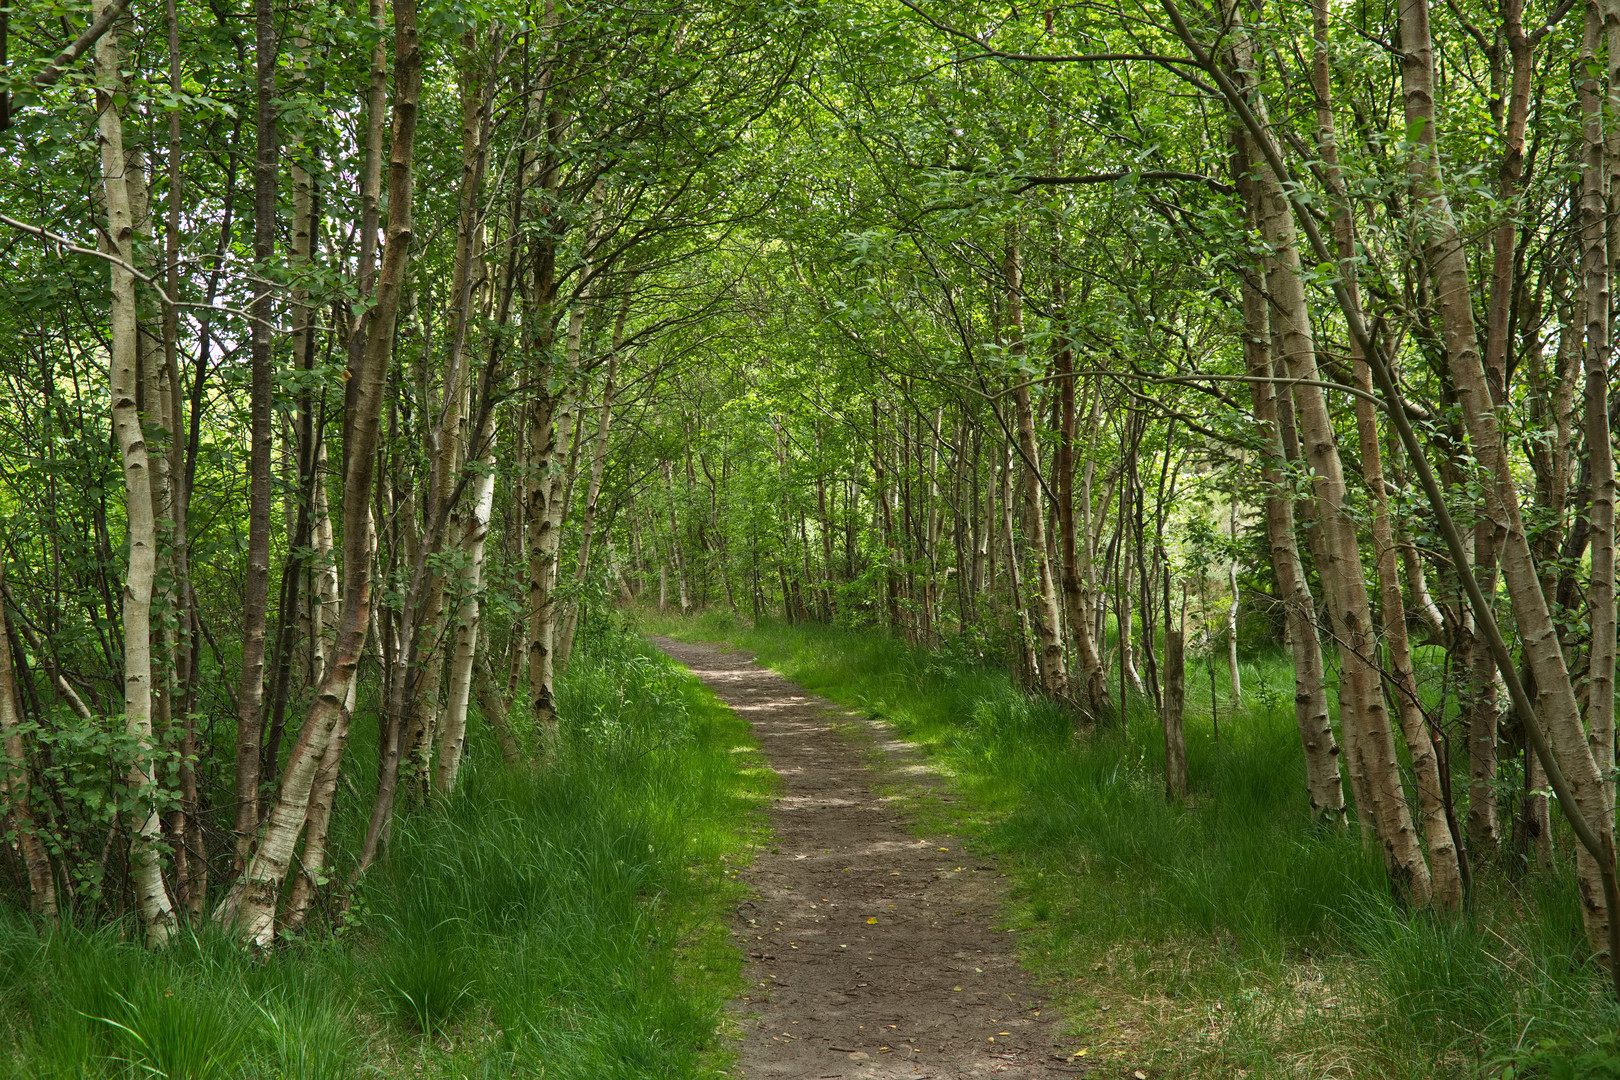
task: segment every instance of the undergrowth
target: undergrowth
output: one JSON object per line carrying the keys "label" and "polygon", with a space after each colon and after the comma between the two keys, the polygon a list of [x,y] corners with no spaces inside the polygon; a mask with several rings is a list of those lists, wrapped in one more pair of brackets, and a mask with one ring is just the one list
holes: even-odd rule
{"label": "undergrowth", "polygon": [[[593,633],[559,683],[566,744],[554,768],[504,766],[479,718],[473,718],[461,788],[448,805],[407,812],[397,821],[387,855],[368,876],[340,932],[319,928],[304,942],[255,960],[211,929],[186,933],[164,953],[152,954],[109,930],[66,929],[48,936],[18,916],[0,923],[0,1076],[44,1080],[351,1080],[358,1077],[688,1078],[719,1075],[729,1057],[721,1025],[724,1005],[740,986],[740,954],[727,939],[722,913],[740,891],[735,868],[746,861],[767,772],[750,767],[748,728],[689,675],[621,629]],[[348,768],[363,770],[367,759],[358,745]]]}
{"label": "undergrowth", "polygon": [[1127,722],[1077,736],[1059,708],[1017,690],[1005,672],[907,645],[879,632],[773,624],[752,627],[716,614],[684,620],[647,615],[648,625],[676,637],[734,642],[801,685],[886,722],[930,752],[965,797],[950,806],[915,804],[926,826],[958,829],[998,856],[1016,883],[1008,923],[1020,929],[1026,963],[1051,984],[1089,1061],[1146,1061],[1167,1076],[1253,1077],[1620,1076],[1612,1035],[1620,1020],[1584,944],[1570,866],[1512,882],[1498,867],[1479,868],[1472,913],[1454,920],[1406,911],[1391,900],[1380,859],[1350,831],[1314,825],[1307,808],[1287,657],[1261,654],[1245,666],[1246,706],[1236,711],[1222,701],[1218,742],[1210,720],[1208,676],[1189,664],[1187,735],[1191,792],[1186,805],[1172,805],[1164,797],[1162,734],[1150,702],[1132,700]]}

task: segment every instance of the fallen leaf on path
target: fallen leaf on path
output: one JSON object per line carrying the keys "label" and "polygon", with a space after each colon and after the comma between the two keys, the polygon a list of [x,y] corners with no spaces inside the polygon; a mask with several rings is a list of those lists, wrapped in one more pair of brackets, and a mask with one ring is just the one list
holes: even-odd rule
{"label": "fallen leaf on path", "polygon": [[872,925],[876,925],[878,921],[875,917],[871,917],[866,920],[867,924]]}

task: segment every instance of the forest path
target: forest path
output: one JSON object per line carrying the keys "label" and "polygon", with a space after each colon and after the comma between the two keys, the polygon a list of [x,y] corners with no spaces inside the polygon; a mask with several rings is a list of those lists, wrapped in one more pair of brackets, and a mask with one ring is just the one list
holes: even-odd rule
{"label": "forest path", "polygon": [[[995,927],[1005,886],[993,866],[963,850],[957,838],[919,839],[909,833],[896,805],[904,796],[880,794],[875,785],[909,777],[926,797],[947,798],[918,754],[881,725],[863,720],[752,662],[749,654],[655,637],[658,647],[693,671],[719,698],[751,723],[768,761],[783,781],[769,816],[776,843],[759,851],[744,877],[756,895],[739,907],[733,933],[746,944],[751,990],[735,1008],[745,1033],[741,1056],[742,1075],[750,1080],[825,1078],[966,1080],[987,1077],[1023,1080],[1084,1075],[1061,1050],[1055,1021],[1016,962],[1014,936]],[[837,728],[869,722],[888,767],[875,770],[865,759],[871,748]]]}

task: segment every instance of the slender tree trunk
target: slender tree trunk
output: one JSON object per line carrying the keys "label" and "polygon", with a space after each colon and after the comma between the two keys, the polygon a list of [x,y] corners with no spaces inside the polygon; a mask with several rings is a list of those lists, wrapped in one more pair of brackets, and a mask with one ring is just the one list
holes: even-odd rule
{"label": "slender tree trunk", "polygon": [[[1575,798],[1575,809],[1591,826],[1613,867],[1613,813],[1594,753],[1588,744],[1575,691],[1529,547],[1492,397],[1479,348],[1465,250],[1441,182],[1435,130],[1433,55],[1425,0],[1400,0],[1403,93],[1408,127],[1415,135],[1410,168],[1415,210],[1435,286],[1435,299],[1448,365],[1474,453],[1485,475],[1486,512],[1506,533],[1500,561],[1526,657],[1540,692],[1536,710]],[[1608,951],[1608,919],[1599,864],[1583,846],[1576,854],[1584,922],[1594,950]]]}
{"label": "slender tree trunk", "polygon": [[[1230,596],[1226,619],[1227,655],[1233,711],[1242,707],[1242,686],[1239,662],[1238,635],[1240,604],[1238,576],[1238,561],[1235,555],[1228,564],[1228,581]],[[1235,546],[1238,538],[1238,514],[1237,495],[1234,490],[1230,514],[1229,535]]]}
{"label": "slender tree trunk", "polygon": [[498,692],[493,670],[490,665],[488,654],[488,638],[486,629],[476,662],[474,687],[480,711],[495,733],[504,761],[509,764],[514,764],[521,760],[521,750],[511,729],[504,700]]}
{"label": "slender tree trunk", "polygon": [[1317,630],[1315,608],[1297,545],[1292,490],[1285,471],[1286,459],[1277,410],[1278,390],[1272,380],[1271,342],[1266,300],[1256,275],[1246,274],[1241,285],[1245,325],[1244,350],[1256,423],[1267,445],[1260,465],[1271,563],[1284,609],[1288,640],[1293,657],[1295,717],[1305,756],[1307,793],[1312,811],[1319,820],[1343,824],[1346,811],[1340,773],[1340,748],[1333,734],[1327,699],[1325,666]]}
{"label": "slender tree trunk", "polygon": [[[1035,439],[1032,402],[1028,385],[1021,382],[1014,392],[1018,436],[1025,472],[1024,492],[1027,546],[1035,564],[1038,594],[1029,617],[1038,640],[1037,668],[1044,692],[1059,699],[1069,696],[1069,683],[1057,586],[1048,549],[1039,470],[1040,455]],[[1016,359],[1023,357],[1026,348],[1022,316],[1023,284],[1019,247],[1016,236],[1009,239],[1003,269],[1007,290],[1007,328],[1010,354]]]}
{"label": "slender tree trunk", "polygon": [[[123,601],[124,713],[126,732],[137,748],[125,780],[133,792],[154,792],[157,784],[153,759],[151,611],[157,553],[151,464],[138,410],[139,382],[139,336],[134,241],[135,223],[126,179],[129,167],[118,103],[125,91],[117,33],[109,29],[95,45],[98,127],[107,228],[102,241],[105,250],[120,261],[111,264],[111,351],[109,371],[112,423],[125,481],[129,554]],[[175,930],[175,917],[161,868],[161,823],[154,804],[136,808],[129,857],[138,915],[149,947],[163,948]],[[92,11],[99,19],[112,0],[96,0]]]}
{"label": "slender tree trunk", "polygon": [[251,391],[250,395],[249,532],[243,616],[242,668],[237,697],[237,721],[234,828],[237,872],[247,865],[259,822],[265,653],[266,611],[268,602],[273,405],[271,260],[274,254],[278,148],[276,92],[276,26],[272,0],[255,0],[255,60],[257,109],[254,181],[254,247],[256,268],[250,330]]}
{"label": "slender tree trunk", "polygon": [[612,351],[608,359],[600,413],[592,450],[591,469],[580,528],[581,536],[574,576],[575,598],[568,603],[557,648],[557,663],[566,664],[572,651],[580,610],[579,592],[588,577],[602,480],[606,464],[613,398],[616,391],[617,355],[623,343],[624,326],[630,301],[626,296],[616,322]]}
{"label": "slender tree trunk", "polygon": [[[1372,402],[1373,387],[1370,367],[1358,344],[1351,344],[1355,383],[1364,393],[1356,398],[1355,407],[1362,475],[1373,509],[1372,535],[1382,611],[1382,628],[1391,668],[1390,689],[1412,761],[1424,838],[1427,843],[1434,905],[1444,911],[1459,911],[1464,901],[1464,874],[1457,836],[1453,832],[1446,784],[1419,693],[1408,642],[1404,602],[1399,579],[1377,417]],[[1327,182],[1337,199],[1344,197],[1330,93],[1326,0],[1313,0],[1314,37],[1313,82],[1316,97],[1318,150],[1323,160]],[[1333,212],[1334,235],[1351,302],[1359,306],[1360,298],[1354,275],[1354,232],[1348,204],[1340,203]]]}
{"label": "slender tree trunk", "polygon": [[[139,414],[150,463],[155,552],[153,610],[158,613],[151,627],[152,681],[152,724],[155,742],[162,743],[173,735],[174,699],[178,682],[175,669],[176,643],[170,633],[172,614],[178,609],[173,556],[174,485],[171,471],[175,424],[170,412],[173,399],[166,354],[174,347],[148,329],[154,320],[149,301],[139,305],[137,323],[140,328],[138,344]],[[137,234],[147,249],[156,247],[145,153],[140,148],[127,149],[125,181]],[[177,811],[170,815],[169,850],[175,861],[175,902],[183,905],[189,889],[188,863],[184,845],[184,814]],[[160,319],[163,334],[174,320],[172,306],[166,306]]]}
{"label": "slender tree trunk", "polygon": [[461,586],[462,599],[456,629],[456,640],[444,721],[440,730],[433,786],[442,795],[449,795],[454,789],[464,748],[468,707],[480,619],[479,597],[485,545],[493,504],[495,456],[493,420],[492,416],[489,431],[478,442],[487,443],[481,470],[474,486],[472,511],[466,522],[462,545],[467,561]]}
{"label": "slender tree trunk", "polygon": [[[555,690],[557,616],[556,583],[562,526],[566,512],[563,493],[567,483],[565,464],[569,455],[558,444],[573,426],[572,386],[577,375],[589,287],[585,287],[570,314],[565,341],[562,372],[547,373],[563,386],[560,399],[543,389],[530,416],[533,477],[530,487],[529,632],[529,690],[532,720],[540,737],[543,753],[555,753],[560,736]],[[588,229],[587,245],[595,233],[601,207],[599,188],[593,196],[592,222]],[[588,277],[592,269],[588,260],[580,271]]]}
{"label": "slender tree trunk", "polygon": [[344,481],[343,580],[344,598],[334,656],[289,753],[276,800],[246,873],[221,910],[223,920],[234,924],[246,941],[264,948],[274,939],[276,902],[288,870],[296,840],[306,820],[315,775],[340,725],[368,628],[371,605],[370,502],[386,369],[391,353],[412,238],[412,176],[422,64],[417,38],[415,0],[394,0],[395,72],[387,231],[374,304],[368,322],[355,410],[349,419]]}
{"label": "slender tree trunk", "polygon": [[[193,633],[194,607],[190,572],[188,526],[189,494],[185,467],[186,444],[181,435],[184,424],[184,388],[179,369],[179,309],[166,304],[162,317],[163,362],[168,393],[167,443],[170,486],[169,509],[176,635],[171,643],[173,680],[169,691],[178,698],[180,721],[179,762],[180,801],[170,818],[176,865],[177,899],[195,919],[205,907],[208,876],[206,841],[200,826],[195,763],[197,758],[194,711],[197,652]],[[182,184],[180,109],[168,111],[168,148],[166,156],[168,179],[164,248],[166,290],[171,298],[179,299],[181,201],[186,193]],[[178,96],[183,90],[176,0],[166,0],[165,9],[168,37],[169,89]]]}
{"label": "slender tree trunk", "polygon": [[1016,660],[1021,666],[1020,683],[1025,682],[1036,673],[1038,665],[1025,598],[1014,526],[1014,490],[1013,471],[1015,458],[1013,448],[1008,446],[1001,480],[1003,530],[1007,561],[1008,587],[1014,609],[1017,638]]}
{"label": "slender tree trunk", "polygon": [[11,820],[29,879],[31,908],[48,926],[55,928],[58,918],[58,906],[54,875],[50,859],[37,829],[30,800],[30,776],[29,759],[21,729],[21,721],[5,606],[5,560],[0,556],[0,741],[5,753],[4,770],[0,775],[0,789],[6,797],[4,807]]}
{"label": "slender tree trunk", "polygon": [[[1587,518],[1590,535],[1590,570],[1586,594],[1591,636],[1588,670],[1586,722],[1588,743],[1601,780],[1604,820],[1612,826],[1615,800],[1613,775],[1615,750],[1614,681],[1616,661],[1616,615],[1614,547],[1616,480],[1608,412],[1610,351],[1611,287],[1607,242],[1609,230],[1601,101],[1594,78],[1580,84],[1585,152],[1582,174],[1582,267],[1587,315],[1584,367],[1585,377],[1584,418],[1590,489]],[[1595,53],[1601,22],[1595,2],[1588,5],[1586,39]],[[1620,45],[1620,22],[1617,18],[1611,46]]]}
{"label": "slender tree trunk", "polygon": [[[1346,507],[1347,492],[1331,414],[1319,383],[1315,343],[1304,292],[1294,223],[1281,181],[1262,160],[1253,168],[1262,232],[1272,257],[1267,279],[1273,324],[1290,377],[1297,381],[1292,391],[1306,459],[1310,463],[1324,558],[1318,570],[1333,586],[1328,595],[1335,630],[1339,636],[1341,713],[1350,711],[1355,724],[1355,743],[1373,802],[1372,815],[1394,889],[1420,907],[1431,902],[1431,880],[1402,789],[1394,739],[1383,698],[1370,603],[1362,570],[1356,527]],[[1234,49],[1243,85],[1255,84],[1245,36]],[[1258,155],[1245,150],[1245,157],[1252,162]]]}
{"label": "slender tree trunk", "polygon": [[[1468,717],[1470,777],[1467,831],[1469,849],[1475,858],[1495,856],[1500,844],[1496,783],[1498,770],[1497,749],[1497,672],[1487,644],[1470,631],[1464,649],[1469,679]],[[1523,0],[1504,0],[1501,13],[1512,67],[1498,195],[1503,205],[1511,205],[1519,194],[1523,174],[1525,137],[1533,78],[1533,45],[1523,29]],[[1493,262],[1487,326],[1485,367],[1491,378],[1493,393],[1499,400],[1505,390],[1505,374],[1515,277],[1518,225],[1513,215],[1504,214],[1493,239]],[[1494,593],[1496,552],[1500,542],[1495,523],[1483,518],[1476,527],[1475,570],[1488,597]]]}
{"label": "slender tree trunk", "polygon": [[[476,263],[480,262],[479,239],[483,225],[480,207],[487,158],[488,128],[485,118],[484,68],[473,29],[464,30],[460,44],[460,94],[462,110],[462,168],[447,325],[448,346],[439,416],[432,430],[433,456],[427,496],[428,534],[412,578],[425,586],[421,596],[411,595],[406,600],[420,605],[411,652],[406,708],[409,719],[402,748],[413,796],[424,799],[437,774],[432,759],[442,719],[440,693],[447,642],[456,636],[447,632],[445,607],[448,581],[436,564],[450,542],[469,540],[473,532],[463,525],[458,507],[461,488],[456,479],[466,457],[464,422],[471,383],[467,360]],[[480,535],[478,559],[483,555]]]}
{"label": "slender tree trunk", "polygon": [[1061,534],[1062,584],[1069,635],[1075,647],[1077,675],[1075,691],[1082,712],[1097,720],[1112,711],[1106,684],[1106,672],[1092,632],[1093,619],[1085,581],[1081,572],[1074,505],[1074,448],[1076,421],[1075,384],[1072,348],[1066,339],[1056,354],[1061,402],[1061,430],[1057,453],[1058,521]]}
{"label": "slender tree trunk", "polygon": [[1166,797],[1174,802],[1186,798],[1188,782],[1186,748],[1183,724],[1185,687],[1184,629],[1167,627],[1165,647],[1165,689],[1162,715],[1165,746]]}

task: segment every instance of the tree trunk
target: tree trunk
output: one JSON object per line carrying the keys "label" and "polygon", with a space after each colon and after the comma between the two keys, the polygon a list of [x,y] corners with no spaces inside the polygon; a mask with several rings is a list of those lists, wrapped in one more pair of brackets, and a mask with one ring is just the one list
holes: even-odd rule
{"label": "tree trunk", "polygon": [[1340,772],[1340,748],[1334,737],[1328,706],[1325,669],[1316,622],[1316,613],[1297,545],[1291,484],[1287,481],[1285,451],[1278,418],[1278,389],[1272,378],[1271,337],[1265,296],[1255,274],[1243,275],[1242,298],[1245,326],[1244,349],[1255,418],[1267,448],[1260,464],[1271,563],[1285,615],[1288,640],[1293,657],[1295,715],[1305,757],[1307,794],[1313,814],[1320,820],[1343,824],[1346,811]]}
{"label": "tree trunk", "polygon": [[1183,721],[1185,691],[1184,629],[1170,627],[1166,630],[1165,653],[1165,687],[1162,717],[1165,746],[1166,795],[1172,802],[1185,799],[1187,792],[1187,763]]}
{"label": "tree trunk", "polygon": [[278,932],[283,936],[302,934],[313,899],[322,882],[329,852],[329,835],[339,772],[351,725],[358,680],[350,680],[344,706],[315,774],[311,788],[302,856],[291,886]]}
{"label": "tree trunk", "polygon": [[1013,486],[1014,451],[1009,445],[1002,470],[1001,501],[1009,590],[1015,614],[1017,639],[1016,662],[1021,665],[1019,683],[1027,686],[1027,678],[1037,671],[1038,663],[1034,648],[1019,562],[1014,521],[1014,495]]}
{"label": "tree trunk", "polygon": [[509,723],[505,704],[498,692],[494,675],[487,652],[488,640],[486,631],[483,637],[484,644],[476,661],[475,682],[474,686],[478,699],[479,709],[495,733],[504,761],[509,764],[514,764],[521,760],[521,751]]}
{"label": "tree trunk", "polygon": [[[1546,602],[1519,509],[1519,504],[1479,347],[1468,277],[1467,256],[1440,179],[1435,127],[1433,59],[1426,0],[1400,0],[1403,93],[1408,126],[1418,144],[1409,157],[1415,214],[1421,221],[1428,263],[1435,282],[1435,297],[1447,361],[1473,449],[1485,475],[1486,513],[1506,532],[1500,563],[1529,666],[1540,692],[1536,710],[1576,801],[1575,811],[1584,817],[1607,852],[1613,852],[1613,814],[1594,754],[1588,745],[1574,688]],[[1585,925],[1594,951],[1608,952],[1608,923],[1600,867],[1583,845],[1577,852],[1577,873]]]}
{"label": "tree trunk", "polygon": [[1069,685],[1057,588],[1047,543],[1039,469],[1039,451],[1036,444],[1030,390],[1015,366],[1026,350],[1022,315],[1023,287],[1019,245],[1015,235],[1009,239],[1003,267],[1007,292],[1007,327],[1009,351],[1015,362],[1014,378],[1020,381],[1014,392],[1018,437],[1025,473],[1024,489],[1027,548],[1035,564],[1038,595],[1033,601],[1030,620],[1038,641],[1037,668],[1044,692],[1059,700],[1068,696]]}
{"label": "tree trunk", "polygon": [[[132,792],[154,792],[157,786],[153,756],[151,612],[157,553],[151,464],[137,406],[140,386],[133,213],[126,179],[129,168],[118,101],[125,91],[116,31],[110,30],[95,44],[98,126],[107,228],[102,240],[103,250],[120,261],[111,264],[111,343],[109,371],[112,423],[125,481],[129,554],[123,601],[124,681],[124,727],[137,748],[125,780]],[[154,804],[136,809],[129,858],[138,916],[149,947],[162,948],[175,931],[175,917],[161,869],[161,823]],[[99,19],[112,0],[96,0],[93,11]]]}
{"label": "tree trunk", "polygon": [[235,835],[237,872],[247,865],[258,826],[262,751],[266,616],[268,598],[271,513],[271,463],[273,432],[272,281],[270,262],[274,254],[277,168],[279,151],[276,123],[276,23],[271,0],[255,0],[255,59],[257,108],[254,183],[254,254],[256,268],[250,332],[251,391],[250,395],[249,532],[243,616],[242,666],[237,698]]}
{"label": "tree trunk", "polygon": [[[1373,385],[1370,367],[1358,344],[1351,345],[1354,380],[1363,393],[1354,400],[1362,474],[1373,509],[1372,535],[1382,611],[1382,627],[1391,668],[1390,689],[1411,758],[1424,837],[1427,844],[1434,905],[1444,911],[1457,911],[1464,902],[1464,875],[1457,837],[1453,831],[1446,783],[1413,670],[1384,473],[1378,420],[1372,403]],[[1337,200],[1345,198],[1331,105],[1327,47],[1327,0],[1315,0],[1313,7],[1314,36],[1313,83],[1316,97],[1318,150],[1323,160],[1327,184]],[[1355,279],[1353,226],[1347,202],[1334,206],[1334,235],[1345,278],[1347,296],[1359,309],[1360,295]]]}
{"label": "tree trunk", "polygon": [[467,559],[460,590],[463,597],[457,619],[455,652],[452,663],[445,716],[440,730],[434,776],[434,788],[442,795],[448,795],[454,790],[465,742],[467,714],[480,620],[479,596],[482,585],[482,564],[493,504],[495,457],[494,421],[491,413],[488,433],[481,433],[475,444],[487,444],[479,474],[474,484],[472,511],[466,522],[462,547]]}
{"label": "tree trunk", "polygon": [[578,595],[588,577],[602,480],[606,464],[612,405],[616,389],[617,354],[623,343],[624,325],[630,303],[626,297],[616,322],[613,345],[608,361],[599,419],[592,450],[591,469],[580,528],[581,536],[574,574],[575,597],[568,604],[557,649],[557,663],[566,664],[572,650],[580,612],[581,601]]}
{"label": "tree trunk", "polygon": [[1080,565],[1080,549],[1074,509],[1074,447],[1076,420],[1073,356],[1070,344],[1066,339],[1057,354],[1061,408],[1061,430],[1057,455],[1058,521],[1061,534],[1062,584],[1069,635],[1075,646],[1077,674],[1074,690],[1082,712],[1097,720],[1111,712],[1103,663],[1092,633],[1093,615]]}
{"label": "tree trunk", "polygon": [[[1610,349],[1611,287],[1606,243],[1610,226],[1604,187],[1605,152],[1601,105],[1595,77],[1580,84],[1586,154],[1583,162],[1581,207],[1583,251],[1582,262],[1587,319],[1584,359],[1584,422],[1590,489],[1587,517],[1590,540],[1590,569],[1586,596],[1590,627],[1586,720],[1587,739],[1601,782],[1602,819],[1612,828],[1615,801],[1613,776],[1615,749],[1614,686],[1616,658],[1616,615],[1614,542],[1616,483],[1608,410]],[[1588,4],[1586,38],[1595,53],[1601,25],[1595,2]],[[1620,44],[1619,19],[1611,43]]]}
{"label": "tree trunk", "polygon": [[0,776],[0,791],[6,795],[5,810],[12,822],[29,880],[31,909],[51,928],[58,924],[58,907],[54,875],[49,856],[37,830],[30,801],[29,759],[20,727],[21,721],[5,606],[5,560],[0,556],[0,742],[6,756]]}
{"label": "tree trunk", "polygon": [[343,604],[333,658],[290,751],[274,806],[263,827],[262,838],[246,871],[219,913],[251,944],[264,948],[274,940],[276,902],[286,876],[296,840],[306,820],[315,775],[340,726],[368,628],[371,600],[370,502],[386,370],[390,358],[412,238],[412,177],[422,64],[417,41],[415,0],[394,0],[395,67],[387,231],[374,304],[368,321],[353,414],[349,418],[344,485]]}
{"label": "tree trunk", "polygon": [[[1228,581],[1230,596],[1226,619],[1227,657],[1229,673],[1229,680],[1232,698],[1231,703],[1234,711],[1242,707],[1242,687],[1239,663],[1238,636],[1240,601],[1238,578],[1238,561],[1235,555],[1228,564]],[[1234,491],[1231,505],[1229,534],[1234,546],[1238,538],[1238,516],[1237,495]]]}
{"label": "tree trunk", "polygon": [[551,472],[560,470],[558,407],[562,403],[549,392],[541,391],[532,404],[527,422],[530,437],[527,492],[528,568],[527,644],[530,714],[540,741],[542,755],[556,752],[559,730],[554,695],[556,605],[552,577],[560,530],[560,513],[555,504],[560,500],[560,484],[555,484]]}
{"label": "tree trunk", "polygon": [[[1363,574],[1357,529],[1346,505],[1347,492],[1331,414],[1319,383],[1316,348],[1301,276],[1302,270],[1291,209],[1280,179],[1258,155],[1246,150],[1245,158],[1255,162],[1254,177],[1262,234],[1272,256],[1267,279],[1274,325],[1289,376],[1297,382],[1292,392],[1306,460],[1310,463],[1324,558],[1317,570],[1333,586],[1327,590],[1334,628],[1339,637],[1341,713],[1353,718],[1355,741],[1373,804],[1371,811],[1393,888],[1419,907],[1431,901],[1431,880],[1402,789],[1395,744],[1383,696],[1370,603]],[[1254,84],[1246,37],[1236,47],[1237,67],[1245,86]]]}

